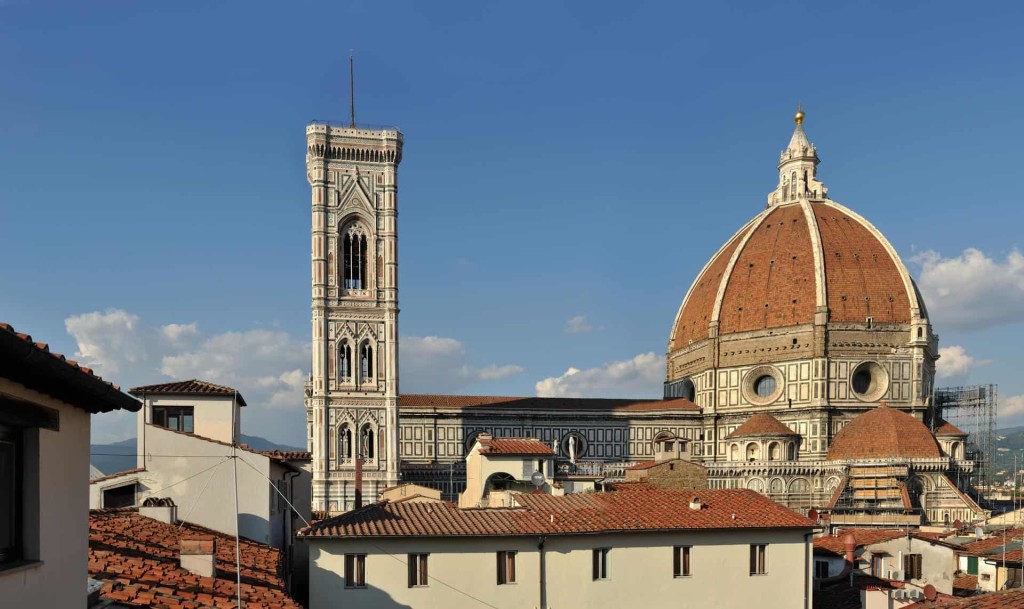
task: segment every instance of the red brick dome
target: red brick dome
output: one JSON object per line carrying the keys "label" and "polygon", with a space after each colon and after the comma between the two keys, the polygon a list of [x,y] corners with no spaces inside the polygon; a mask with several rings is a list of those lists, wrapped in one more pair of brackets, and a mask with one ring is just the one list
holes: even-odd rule
{"label": "red brick dome", "polygon": [[876,323],[907,323],[922,315],[923,308],[909,274],[892,246],[874,226],[851,210],[830,200],[802,200],[770,206],[737,232],[709,261],[690,288],[677,315],[670,339],[670,351],[709,337],[709,324],[718,321],[719,335],[813,323],[817,307],[828,306],[830,322],[865,323],[869,316]]}
{"label": "red brick dome", "polygon": [[921,458],[940,458],[941,453],[934,436],[922,422],[903,411],[883,405],[857,416],[836,435],[829,449],[828,460],[848,460],[916,457]]}
{"label": "red brick dome", "polygon": [[791,429],[773,416],[763,413],[758,413],[753,415],[733,432],[727,436],[727,439],[746,437],[763,436],[767,437],[790,436],[798,436],[799,434]]}

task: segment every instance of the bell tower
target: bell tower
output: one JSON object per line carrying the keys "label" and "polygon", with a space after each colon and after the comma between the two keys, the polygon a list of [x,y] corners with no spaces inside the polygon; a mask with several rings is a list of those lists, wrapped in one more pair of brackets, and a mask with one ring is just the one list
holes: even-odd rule
{"label": "bell tower", "polygon": [[309,448],[312,453],[313,481],[312,509],[338,513],[375,500],[380,489],[399,482],[398,425],[397,169],[402,157],[403,134],[395,128],[362,128],[353,123],[347,127],[314,122],[306,127],[306,170],[311,189],[312,331],[311,377],[305,389]]}

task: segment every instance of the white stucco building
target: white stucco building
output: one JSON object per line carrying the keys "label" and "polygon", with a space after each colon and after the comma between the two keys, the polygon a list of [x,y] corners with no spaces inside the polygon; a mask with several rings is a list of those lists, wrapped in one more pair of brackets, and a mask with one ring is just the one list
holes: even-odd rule
{"label": "white stucco building", "polygon": [[692,607],[756,607],[769,597],[778,609],[806,609],[811,604],[810,539],[815,523],[749,490],[666,490],[627,484],[617,491],[561,495],[512,493],[513,507],[461,509],[450,503],[381,502],[317,523],[300,533],[310,545],[310,609],[333,607],[476,607],[480,601],[499,607],[622,607],[663,606],[667,599],[685,599]]}
{"label": "white stucco building", "polygon": [[50,351],[44,343],[34,343],[30,336],[16,333],[10,325],[0,324],[0,603],[5,607],[82,607],[86,605],[90,417],[94,414],[122,409],[132,411],[140,409],[139,402],[71,360]]}

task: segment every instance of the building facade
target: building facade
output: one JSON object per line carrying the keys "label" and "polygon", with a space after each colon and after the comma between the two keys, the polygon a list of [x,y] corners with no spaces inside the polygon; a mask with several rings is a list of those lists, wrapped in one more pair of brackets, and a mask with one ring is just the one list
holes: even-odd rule
{"label": "building facade", "polygon": [[[393,477],[441,489],[452,500],[465,488],[464,459],[477,433],[538,438],[556,450],[555,479],[583,483],[622,479],[625,469],[682,448],[686,458],[705,465],[709,488],[749,488],[798,509],[856,513],[850,525],[918,524],[951,518],[971,520],[985,515],[970,497],[965,481],[974,464],[961,437],[943,436],[930,404],[939,342],[917,288],[894,248],[880,231],[860,215],[831,199],[817,172],[820,157],[804,131],[804,112],[797,112],[794,132],[778,163],[778,181],[764,209],[738,231],[711,258],[686,292],[670,331],[663,401],[398,394],[397,343],[376,344],[386,378],[375,377],[368,390],[353,379],[339,384],[351,359],[348,347],[397,328],[397,286],[388,274],[388,290],[348,293],[343,285],[364,258],[346,244],[347,226],[362,214],[377,214],[371,242],[397,243],[392,181],[403,141],[397,131],[373,131],[312,125],[307,130],[307,165],[313,192],[313,375],[307,390],[307,417],[314,460],[314,507],[337,513],[363,504]],[[897,433],[870,452],[832,448],[848,425],[884,405],[897,414],[898,429],[921,441],[904,450]],[[854,435],[858,443],[873,427],[866,421]],[[378,268],[395,261],[384,256]]]}
{"label": "building facade", "polygon": [[475,607],[484,604],[501,607],[658,606],[670,599],[684,598],[695,607],[733,607],[757,605],[770,598],[774,607],[800,609],[810,607],[813,592],[810,571],[812,522],[748,490],[673,491],[640,487],[609,492],[557,496],[512,493],[512,507],[460,509],[449,503],[380,502],[318,523],[300,532],[310,546],[310,607]]}

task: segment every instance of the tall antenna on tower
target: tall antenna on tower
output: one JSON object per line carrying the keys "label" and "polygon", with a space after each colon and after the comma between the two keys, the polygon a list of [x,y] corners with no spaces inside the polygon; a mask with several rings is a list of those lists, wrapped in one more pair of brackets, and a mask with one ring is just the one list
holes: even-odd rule
{"label": "tall antenna on tower", "polygon": [[349,64],[350,72],[350,128],[356,128],[355,117],[354,90],[354,67],[353,54],[350,50]]}

